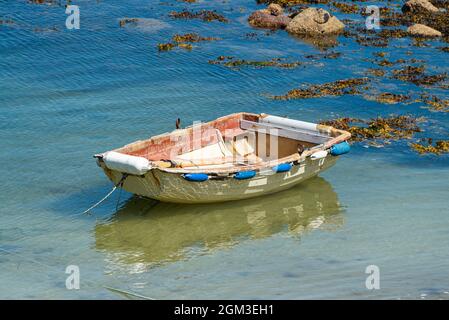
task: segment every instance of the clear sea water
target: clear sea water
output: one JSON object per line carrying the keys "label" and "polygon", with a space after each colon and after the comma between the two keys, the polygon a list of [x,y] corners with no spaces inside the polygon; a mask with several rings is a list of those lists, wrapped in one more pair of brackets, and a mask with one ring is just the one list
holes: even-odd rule
{"label": "clear sea water", "polygon": [[[221,55],[257,60],[279,58],[305,61],[304,55],[320,53],[320,49],[293,38],[282,30],[271,34],[248,27],[246,20],[251,11],[259,8],[254,0],[202,1],[192,4],[176,1],[113,0],[105,1],[73,1],[81,10],[81,30],[67,30],[65,8],[60,6],[34,5],[24,0],[0,0],[0,19],[14,19],[13,25],[0,24],[0,290],[0,298],[38,299],[124,299],[132,297],[106,289],[111,287],[158,299],[240,298],[245,299],[448,299],[449,295],[449,156],[420,156],[409,147],[409,143],[421,137],[447,140],[449,129],[448,114],[424,109],[421,103],[385,105],[358,95],[283,101],[270,100],[265,94],[280,94],[305,83],[322,83],[346,78],[361,77],[372,65],[373,52],[386,51],[389,59],[424,59],[430,72],[448,72],[447,53],[435,49],[445,43],[430,40],[428,47],[412,47],[410,39],[393,39],[389,48],[362,47],[352,39],[339,37],[337,46],[328,50],[342,53],[338,59],[316,59],[304,67],[289,69],[245,67],[237,70],[209,64],[209,60]],[[105,195],[112,185],[95,164],[92,154],[173,129],[176,118],[180,117],[185,125],[239,111],[262,112],[311,121],[345,116],[367,118],[392,114],[408,114],[425,117],[424,131],[411,140],[394,141],[379,149],[360,142],[332,168],[318,177],[288,191],[262,198],[222,204],[193,206],[165,204],[116,193],[90,216],[77,215]],[[387,78],[374,78],[370,94],[389,91],[405,94],[430,93],[448,99],[448,93],[442,89],[426,88]],[[221,41],[197,43],[191,51],[176,49],[170,52],[157,52],[156,44],[167,41],[174,33],[197,32],[204,36],[221,37]],[[230,19],[229,23],[174,20],[167,13],[183,8],[216,9]],[[80,266],[81,290],[66,290],[67,265]],[[365,268],[376,264],[380,270],[380,290],[367,290]],[[119,18],[138,17],[147,19],[136,27],[119,28]],[[338,13],[338,17],[356,19],[363,26],[363,17]],[[251,31],[259,35],[255,38],[244,36]]]}

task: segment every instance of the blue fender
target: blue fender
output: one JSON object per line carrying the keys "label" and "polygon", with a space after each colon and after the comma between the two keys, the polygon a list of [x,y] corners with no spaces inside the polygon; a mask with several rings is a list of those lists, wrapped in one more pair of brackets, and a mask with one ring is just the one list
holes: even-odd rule
{"label": "blue fender", "polygon": [[208,175],[203,173],[189,173],[187,174],[183,174],[182,177],[186,180],[196,182],[200,182],[208,180]]}
{"label": "blue fender", "polygon": [[282,163],[284,164],[280,164],[272,168],[273,171],[278,173],[281,172],[286,172],[291,170],[292,166],[292,164],[290,163]]}
{"label": "blue fender", "polygon": [[348,144],[349,143],[345,141],[331,146],[330,151],[331,155],[336,156],[344,154],[349,152],[350,150],[350,145]]}
{"label": "blue fender", "polygon": [[234,176],[234,178],[238,180],[242,180],[252,178],[256,175],[256,171],[239,171],[241,172],[237,172]]}

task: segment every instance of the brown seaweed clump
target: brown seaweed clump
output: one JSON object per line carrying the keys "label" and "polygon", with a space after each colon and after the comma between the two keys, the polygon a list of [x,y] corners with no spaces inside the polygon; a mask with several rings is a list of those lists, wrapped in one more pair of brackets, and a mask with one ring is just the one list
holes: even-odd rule
{"label": "brown seaweed clump", "polygon": [[0,25],[11,25],[15,24],[15,21],[11,19],[0,19]]}
{"label": "brown seaweed clump", "polygon": [[332,2],[331,1],[331,5],[337,9],[339,11],[343,13],[349,14],[353,14],[361,12],[360,11],[360,7],[356,4],[350,4],[339,2],[334,2],[336,1]]}
{"label": "brown seaweed clump", "polygon": [[171,17],[177,19],[199,19],[205,21],[205,22],[218,21],[226,23],[228,22],[228,19],[223,16],[215,11],[208,10],[204,10],[204,9],[197,12],[189,11],[185,9],[179,12],[173,11],[168,15]]}
{"label": "brown seaweed clump", "polygon": [[283,7],[289,7],[301,5],[310,4],[326,4],[331,0],[257,0],[258,5],[259,4],[267,4],[274,3],[282,6]]}
{"label": "brown seaweed clump", "polygon": [[[29,3],[36,4],[55,5],[60,4],[60,1],[56,0],[28,0]],[[70,0],[66,1],[69,2],[70,2]]]}
{"label": "brown seaweed clump", "polygon": [[169,51],[176,47],[184,48],[185,49],[190,50],[194,47],[190,43],[195,43],[203,41],[211,41],[220,40],[220,38],[210,37],[203,37],[196,33],[189,33],[185,34],[175,34],[172,38],[172,42],[164,43],[162,44],[158,44],[157,47],[159,51]]}
{"label": "brown seaweed clump", "polygon": [[425,143],[412,143],[410,147],[420,154],[424,154],[429,153],[437,155],[440,155],[444,153],[449,153],[449,140],[437,140],[434,145],[433,143],[433,139],[430,138],[429,137]]}
{"label": "brown seaweed clump", "polygon": [[181,43],[185,42],[194,43],[204,41],[213,41],[220,40],[220,38],[212,37],[203,37],[196,33],[188,33],[183,35],[179,34],[175,34],[172,38],[173,42]]}
{"label": "brown seaweed clump", "polygon": [[359,94],[360,92],[357,87],[368,83],[368,78],[355,78],[353,79],[349,79],[339,80],[334,82],[322,84],[314,85],[308,86],[310,87],[293,89],[289,91],[284,95],[272,96],[273,99],[278,100],[303,99],[308,98],[312,98],[326,96],[339,96],[349,94]]}
{"label": "brown seaweed clump", "polygon": [[317,54],[305,55],[304,58],[309,59],[317,60],[320,59],[335,59],[341,56],[341,53],[339,52],[329,52],[325,53],[321,53]]}
{"label": "brown seaweed clump", "polygon": [[257,68],[268,67],[274,67],[292,69],[290,68],[295,68],[301,65],[301,62],[296,61],[292,62],[287,62],[280,58],[274,58],[270,60],[264,61],[256,61],[250,60],[236,59],[232,57],[219,56],[217,59],[208,61],[211,64],[218,64],[233,68],[237,68],[241,66],[252,66]]}
{"label": "brown seaweed clump", "polygon": [[428,107],[431,111],[445,112],[449,112],[449,99],[444,100],[439,98],[436,96],[431,96],[431,97],[423,95],[422,97],[423,101]]}
{"label": "brown seaweed clump", "polygon": [[120,18],[119,25],[121,27],[123,27],[128,24],[134,24],[138,22],[139,20],[139,18],[122,18],[121,20]]}
{"label": "brown seaweed clump", "polygon": [[376,101],[386,104],[394,104],[404,102],[410,100],[410,96],[400,94],[388,93],[382,93],[376,96]]}
{"label": "brown seaweed clump", "polygon": [[383,77],[385,74],[385,70],[381,69],[373,68],[369,68],[371,69],[368,69],[366,73],[369,75],[371,75],[377,77]]}
{"label": "brown seaweed clump", "polygon": [[353,142],[354,141],[374,140],[378,139],[385,140],[391,139],[389,140],[409,139],[416,133],[421,131],[417,123],[422,120],[401,114],[400,116],[392,116],[388,118],[384,118],[380,117],[368,120],[353,118],[342,118],[320,122],[322,124],[330,126],[343,130],[351,132]]}
{"label": "brown seaweed clump", "polygon": [[429,75],[425,74],[425,66],[410,66],[410,65],[398,70],[393,70],[393,78],[404,81],[413,83],[417,85],[432,85],[443,81],[447,78],[447,74],[443,73],[434,75]]}
{"label": "brown seaweed clump", "polygon": [[176,47],[177,45],[178,44],[170,43],[161,43],[163,44],[158,44],[157,47],[159,51],[169,51]]}

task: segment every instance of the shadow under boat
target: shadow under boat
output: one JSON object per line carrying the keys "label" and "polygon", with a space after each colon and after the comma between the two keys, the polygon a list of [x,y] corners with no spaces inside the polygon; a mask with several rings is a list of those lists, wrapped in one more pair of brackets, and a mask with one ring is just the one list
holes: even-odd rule
{"label": "shadow under boat", "polygon": [[319,228],[337,228],[343,224],[343,217],[337,195],[327,181],[320,177],[316,177],[285,191],[263,197],[224,203],[190,205],[160,202],[135,197],[130,199],[109,221],[98,222],[95,228],[95,249],[105,252],[109,261],[114,264],[137,265],[145,268],[167,262],[172,262],[188,258],[196,254],[204,254],[217,249],[230,247],[246,239],[255,239],[264,238],[280,232],[297,237],[308,231]]}

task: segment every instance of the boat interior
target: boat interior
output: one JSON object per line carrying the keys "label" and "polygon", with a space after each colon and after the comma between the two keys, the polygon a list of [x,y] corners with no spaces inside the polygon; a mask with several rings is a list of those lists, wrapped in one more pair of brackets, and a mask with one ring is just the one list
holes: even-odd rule
{"label": "boat interior", "polygon": [[[114,151],[130,155],[142,157],[154,162],[163,161],[179,164],[183,166],[203,166],[212,167],[218,165],[257,164],[290,156],[320,145],[330,140],[337,135],[335,131],[324,132],[310,129],[310,123],[292,120],[293,122],[306,124],[303,128],[265,121],[264,115],[245,113],[237,113],[217,119],[213,121],[191,126],[184,129],[178,129],[172,132],[156,136],[149,139],[132,143]],[[269,116],[273,118],[284,119],[279,117]]]}

